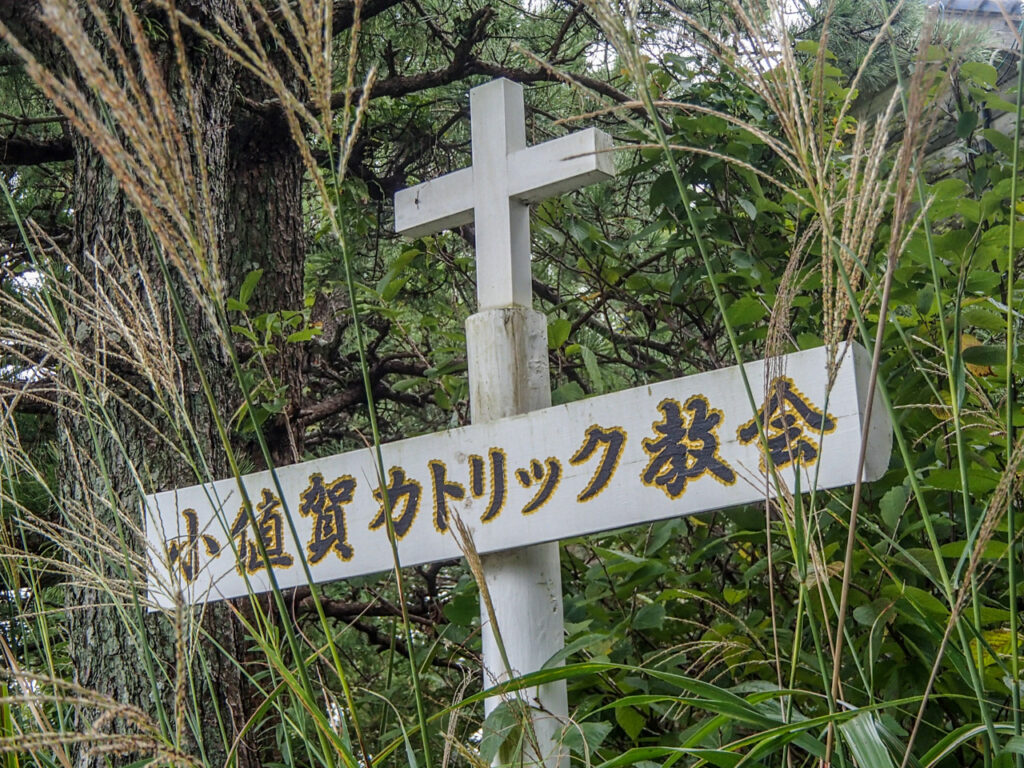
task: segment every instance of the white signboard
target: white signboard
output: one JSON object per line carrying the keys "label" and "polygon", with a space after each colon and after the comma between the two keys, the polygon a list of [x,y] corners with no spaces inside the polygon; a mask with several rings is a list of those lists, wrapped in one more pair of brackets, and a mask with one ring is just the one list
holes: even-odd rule
{"label": "white signboard", "polygon": [[[305,557],[317,583],[388,570],[394,565],[381,498],[387,492],[402,567],[461,557],[452,526],[455,514],[472,530],[478,551],[486,553],[758,501],[773,490],[765,475],[764,450],[738,368],[733,367],[544,409],[520,416],[383,445],[385,476],[382,491],[372,450],[360,450],[278,469],[280,493],[268,471],[242,477],[257,523],[255,530],[243,508],[238,482],[234,479],[146,496],[147,537],[162,580],[150,580],[151,600],[168,606],[179,589],[187,604],[268,590],[267,565],[256,543],[259,536],[282,589],[307,583],[299,557]],[[772,361],[768,382],[763,361],[745,367],[760,408],[771,458],[787,487],[804,489],[843,486],[854,482],[871,360],[861,347],[848,348],[829,393],[825,348],[800,352]],[[887,467],[892,430],[880,402],[875,404],[870,431],[864,480],[878,479]]]}

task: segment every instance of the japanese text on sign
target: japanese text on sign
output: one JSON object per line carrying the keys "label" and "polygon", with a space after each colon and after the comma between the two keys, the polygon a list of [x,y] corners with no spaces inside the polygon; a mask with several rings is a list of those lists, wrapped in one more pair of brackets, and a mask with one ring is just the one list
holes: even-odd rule
{"label": "japanese text on sign", "polygon": [[231,596],[265,588],[269,568],[283,587],[304,582],[303,569],[294,567],[304,559],[317,581],[389,569],[393,564],[388,535],[393,532],[403,566],[459,556],[451,526],[455,514],[472,528],[480,551],[491,551],[763,499],[769,462],[785,479],[813,469],[821,488],[852,482],[847,452],[828,446],[860,437],[860,391],[852,360],[845,363],[830,393],[824,369],[799,363],[824,359],[819,350],[792,355],[786,374],[768,380],[757,414],[753,414],[735,370],[718,371],[557,407],[491,424],[464,428],[383,446],[384,476],[382,481],[368,452],[354,452],[277,470],[278,484],[266,472],[244,477],[246,504],[236,482],[226,481],[148,497],[148,538],[167,579],[150,591],[158,603],[170,601],[178,589],[191,601]]}

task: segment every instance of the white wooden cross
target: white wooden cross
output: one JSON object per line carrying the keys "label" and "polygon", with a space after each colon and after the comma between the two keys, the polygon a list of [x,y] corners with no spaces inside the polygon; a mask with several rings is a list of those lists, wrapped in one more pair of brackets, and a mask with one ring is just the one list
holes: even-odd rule
{"label": "white wooden cross", "polygon": [[[404,567],[452,559],[460,553],[449,522],[456,513],[473,532],[497,617],[482,620],[484,682],[487,687],[507,676],[494,629],[499,629],[513,674],[536,671],[562,648],[563,625],[558,540],[758,501],[774,494],[767,478],[766,457],[786,487],[826,489],[879,478],[887,469],[892,433],[877,389],[870,424],[865,423],[872,357],[856,344],[836,352],[821,347],[731,368],[646,385],[550,408],[546,317],[531,308],[528,203],[612,175],[609,138],[597,131],[586,131],[526,148],[521,87],[502,80],[472,90],[473,166],[397,194],[396,218],[399,231],[416,234],[476,221],[479,310],[465,321],[472,425],[382,445],[383,477],[371,452],[360,450],[145,496],[151,609],[160,609],[271,590],[270,571],[280,589],[390,570],[396,557],[383,520],[387,489],[399,558]],[[568,715],[565,686],[557,682],[524,692],[538,738],[525,744],[517,765],[565,768],[568,760],[558,735]],[[746,382],[765,382],[759,418],[751,413]],[[850,461],[851,447],[868,443],[864,468]],[[761,422],[766,441],[756,440]]]}
{"label": "white wooden cross", "polygon": [[527,148],[522,86],[501,78],[470,90],[472,166],[397,192],[395,199],[395,231],[413,238],[475,222],[478,308],[483,309],[532,305],[529,204],[608,179],[615,174],[611,138],[599,129],[588,129]]}
{"label": "white wooden cross", "polygon": [[[397,192],[395,200],[395,228],[401,235],[420,236],[474,222],[478,311],[466,323],[472,422],[486,422],[550,406],[545,316],[532,310],[529,204],[614,176],[611,137],[593,128],[527,148],[522,86],[501,78],[470,90],[472,166]],[[554,542],[483,556],[483,566],[498,627],[494,627],[484,610],[481,615],[485,687],[507,677],[495,631],[500,633],[512,673],[534,672],[563,647],[563,618],[558,543]],[[557,735],[569,715],[565,685],[562,681],[531,692],[537,750],[525,749],[527,765],[567,766],[568,759]],[[501,702],[491,698],[484,707],[488,714]]]}

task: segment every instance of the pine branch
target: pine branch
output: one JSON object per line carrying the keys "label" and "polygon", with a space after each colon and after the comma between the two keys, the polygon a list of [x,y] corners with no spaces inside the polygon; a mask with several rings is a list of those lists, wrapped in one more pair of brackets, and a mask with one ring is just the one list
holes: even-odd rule
{"label": "pine branch", "polygon": [[[351,0],[341,0],[334,4],[332,23],[332,31],[337,34],[351,28],[354,18],[354,10],[357,4]],[[400,4],[407,0],[366,0],[360,3],[360,20],[364,22],[375,17],[392,7]]]}
{"label": "pine branch", "polygon": [[32,166],[56,162],[64,162],[74,159],[74,154],[72,143],[69,137],[65,136],[53,139],[43,140],[11,136],[0,139],[0,167]]}

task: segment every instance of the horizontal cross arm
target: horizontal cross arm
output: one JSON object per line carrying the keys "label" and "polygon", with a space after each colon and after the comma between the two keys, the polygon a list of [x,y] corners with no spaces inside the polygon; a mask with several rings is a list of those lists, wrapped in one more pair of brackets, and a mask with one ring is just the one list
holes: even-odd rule
{"label": "horizontal cross arm", "polygon": [[[512,198],[525,203],[536,202],[613,177],[615,173],[611,138],[604,132],[591,128],[515,152],[507,158],[508,194]],[[474,175],[471,166],[399,191],[395,195],[395,231],[409,237],[418,237],[473,223],[474,213]]]}
{"label": "horizontal cross arm", "polygon": [[597,129],[590,128],[520,150],[512,154],[508,160],[509,196],[527,203],[537,202],[611,178],[615,175],[611,136]]}
{"label": "horizontal cross arm", "polygon": [[413,238],[424,236],[446,229],[459,227],[473,222],[473,168],[465,168],[399,191],[395,194],[395,229],[397,233]]}

